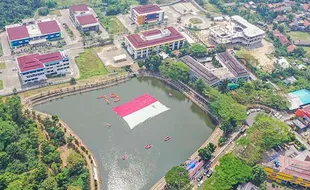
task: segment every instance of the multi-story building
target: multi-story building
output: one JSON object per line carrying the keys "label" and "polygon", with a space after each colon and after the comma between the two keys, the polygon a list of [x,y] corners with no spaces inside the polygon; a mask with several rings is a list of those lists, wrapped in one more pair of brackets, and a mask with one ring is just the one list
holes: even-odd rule
{"label": "multi-story building", "polygon": [[139,6],[133,7],[131,7],[131,10],[130,14],[132,21],[138,25],[148,24],[153,23],[159,23],[163,22],[164,18],[164,11],[157,5],[153,5],[150,4],[146,5]]}
{"label": "multi-story building", "polygon": [[161,29],[155,29],[147,31],[137,34],[133,34],[125,36],[125,46],[129,54],[133,56],[134,59],[143,58],[147,57],[147,56],[151,55],[152,52],[159,52],[161,48],[167,46],[172,50],[178,49],[184,45],[185,39],[183,35],[174,28],[172,27],[167,27],[169,28]]}
{"label": "multi-story building", "polygon": [[[310,187],[310,156],[308,155],[304,155],[298,156],[295,158],[292,158],[280,155],[280,156],[270,160],[269,162],[264,163],[264,169],[269,179],[270,179],[282,184],[292,184],[299,185],[306,188],[306,189]],[[302,157],[302,160],[301,158],[297,158],[298,157]]]}
{"label": "multi-story building", "polygon": [[70,14],[70,16],[76,28],[83,32],[94,31],[99,31],[99,23],[97,19],[95,18],[93,14],[90,10],[87,5],[81,4],[79,5],[74,5],[69,8]]}
{"label": "multi-story building", "polygon": [[238,82],[239,79],[247,80],[251,77],[249,73],[245,68],[231,53],[227,52],[222,52],[224,53],[219,53],[215,55],[215,59],[217,60],[219,65],[217,68],[213,66],[211,62],[203,64],[196,60],[190,56],[185,56],[179,59],[183,62],[190,68],[190,78],[194,80],[198,80],[196,79],[201,78],[205,81],[205,83],[211,86],[215,86],[219,84],[224,80],[228,80],[232,82]]}
{"label": "multi-story building", "polygon": [[261,42],[264,36],[265,32],[256,26],[249,23],[244,19],[241,17],[237,15],[230,17],[230,21],[228,21],[227,25],[216,25],[212,27],[210,27],[209,32],[209,41],[212,43],[218,44],[237,45],[241,45],[245,47],[250,49],[254,48],[259,47],[261,46]]}
{"label": "multi-story building", "polygon": [[61,34],[59,25],[57,24],[56,20],[49,19],[37,21],[31,20],[33,21],[29,21],[29,19],[25,20],[20,24],[17,24],[6,26],[6,31],[10,45],[12,48],[29,44],[30,42],[46,40],[53,40],[61,38]]}
{"label": "multi-story building", "polygon": [[28,83],[41,81],[47,79],[47,76],[50,76],[66,74],[70,72],[69,59],[67,55],[63,52],[52,52],[54,53],[41,54],[37,53],[23,56],[17,58],[18,67],[19,73],[20,78],[23,84],[28,84]]}

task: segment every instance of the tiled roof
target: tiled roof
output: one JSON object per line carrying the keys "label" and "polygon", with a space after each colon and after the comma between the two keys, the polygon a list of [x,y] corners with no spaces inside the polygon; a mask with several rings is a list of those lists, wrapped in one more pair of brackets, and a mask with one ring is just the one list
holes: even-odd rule
{"label": "tiled roof", "polygon": [[90,11],[89,10],[88,8],[87,5],[84,4],[81,4],[77,5],[72,5],[69,9],[74,12]]}
{"label": "tiled roof", "polygon": [[87,15],[76,16],[77,19],[81,26],[82,25],[86,25],[96,23],[98,22],[96,18],[91,14]]}
{"label": "tiled roof", "polygon": [[154,12],[161,11],[161,8],[157,5],[153,5],[150,4],[146,5],[140,6],[133,8],[137,13],[142,14],[150,13]]}
{"label": "tiled roof", "polygon": [[44,64],[47,63],[59,60],[62,60],[62,56],[60,52],[55,52],[53,53],[43,54],[41,55],[37,53],[35,54],[28,55],[22,56],[17,58],[18,65],[20,70],[20,72],[24,72],[38,69],[43,68],[44,68]]}
{"label": "tiled roof", "polygon": [[51,21],[38,22],[38,26],[41,32],[41,34],[50,34],[58,32],[60,32],[60,28],[56,21],[55,20],[51,20]]}
{"label": "tiled roof", "polygon": [[15,40],[27,38],[30,36],[26,27],[26,26],[21,25],[23,26],[19,26],[7,28],[8,37],[10,41]]}
{"label": "tiled roof", "polygon": [[[169,27],[165,29],[167,29],[170,31],[170,35],[166,36],[164,36],[161,38],[151,39],[153,40],[142,39],[141,36],[144,33],[140,34],[135,34],[127,35],[126,37],[135,48],[138,49],[161,44],[170,42],[178,40],[182,40],[185,39],[182,34],[178,32],[175,28],[171,27]],[[149,35],[153,30],[147,32],[147,35]],[[158,31],[157,28],[155,31]],[[157,35],[157,32],[156,33]]]}
{"label": "tiled roof", "polygon": [[220,59],[220,62],[224,64],[230,71],[234,76],[238,77],[245,76],[249,75],[248,71],[245,68],[231,53],[227,52],[222,52],[224,53],[219,53],[217,54],[219,59]]}

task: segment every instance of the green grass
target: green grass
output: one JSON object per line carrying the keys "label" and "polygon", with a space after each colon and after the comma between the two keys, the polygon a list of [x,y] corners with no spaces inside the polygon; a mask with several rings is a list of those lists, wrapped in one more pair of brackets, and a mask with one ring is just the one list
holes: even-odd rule
{"label": "green grass", "polygon": [[310,47],[301,47],[307,52],[306,55],[308,57],[310,57]]}
{"label": "green grass", "polygon": [[59,10],[51,10],[49,14],[52,15],[61,16],[61,14]]}
{"label": "green grass", "polygon": [[0,62],[0,69],[5,69],[6,68],[6,64],[4,62]]}
{"label": "green grass", "polygon": [[85,49],[85,52],[81,53],[80,56],[75,59],[80,71],[80,79],[85,79],[90,78],[94,76],[104,75],[108,73],[108,72],[104,65],[93,49]]}
{"label": "green grass", "polygon": [[287,34],[293,39],[291,40],[310,40],[310,34],[309,34],[305,32],[301,32],[297,31],[295,32],[291,32]]}
{"label": "green grass", "polygon": [[190,23],[195,24],[201,24],[203,21],[201,19],[197,18],[190,18],[190,21],[189,19]]}
{"label": "green grass", "polygon": [[4,55],[3,54],[3,50],[1,44],[0,45],[0,56]]}
{"label": "green grass", "polygon": [[100,21],[101,23],[108,32],[109,33],[113,35],[118,34],[120,34],[124,32],[126,28],[124,26],[119,20],[117,17],[113,16],[102,16],[104,17],[100,17]]}
{"label": "green grass", "polygon": [[98,4],[103,2],[100,0],[54,0],[57,2],[57,6],[60,7],[65,7],[70,6],[74,4]]}
{"label": "green grass", "polygon": [[203,4],[204,10],[205,8],[208,12],[217,13],[221,13],[219,9],[214,5],[210,3],[209,4],[209,0],[204,0],[204,6]]}
{"label": "green grass", "polygon": [[3,83],[2,79],[1,81],[0,79],[0,90],[2,90],[4,88]]}

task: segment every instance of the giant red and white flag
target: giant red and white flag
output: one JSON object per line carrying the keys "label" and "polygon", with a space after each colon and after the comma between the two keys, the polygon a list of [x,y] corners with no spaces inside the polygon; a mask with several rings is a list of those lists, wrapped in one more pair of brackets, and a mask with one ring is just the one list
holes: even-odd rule
{"label": "giant red and white flag", "polygon": [[162,104],[157,100],[153,97],[148,94],[144,94],[144,95],[138,97],[130,101],[119,106],[113,108],[114,113],[115,112],[126,121],[130,128],[133,129],[134,127],[150,118],[168,110],[170,109],[166,107],[166,106]]}

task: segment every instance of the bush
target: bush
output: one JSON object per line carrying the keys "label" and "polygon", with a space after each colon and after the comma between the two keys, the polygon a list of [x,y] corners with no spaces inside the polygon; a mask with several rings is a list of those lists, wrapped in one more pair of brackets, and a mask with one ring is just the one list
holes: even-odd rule
{"label": "bush", "polygon": [[38,14],[41,16],[45,16],[49,14],[49,9],[46,7],[41,7],[43,8],[38,9]]}

